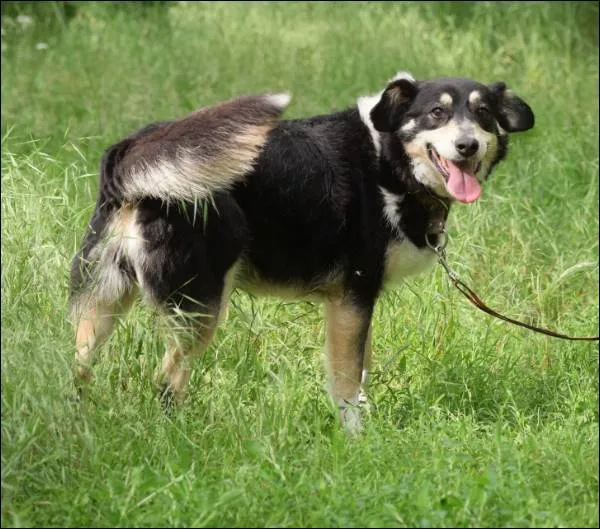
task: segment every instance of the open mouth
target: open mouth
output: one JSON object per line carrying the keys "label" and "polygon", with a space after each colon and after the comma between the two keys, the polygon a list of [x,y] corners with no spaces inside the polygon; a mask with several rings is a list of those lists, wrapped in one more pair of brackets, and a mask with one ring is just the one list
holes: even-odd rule
{"label": "open mouth", "polygon": [[478,180],[475,175],[481,167],[481,162],[476,160],[455,161],[442,157],[432,145],[428,143],[427,150],[429,159],[443,178],[445,186],[449,194],[455,199],[465,203],[471,203],[478,199],[482,190]]}

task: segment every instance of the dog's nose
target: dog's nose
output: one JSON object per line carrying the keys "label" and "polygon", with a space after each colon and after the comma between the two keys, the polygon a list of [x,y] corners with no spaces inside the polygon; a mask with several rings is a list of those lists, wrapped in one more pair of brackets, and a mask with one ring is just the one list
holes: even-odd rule
{"label": "dog's nose", "polygon": [[456,141],[455,146],[457,150],[461,155],[465,157],[469,157],[476,153],[479,147],[479,143],[475,138],[469,137],[461,137]]}

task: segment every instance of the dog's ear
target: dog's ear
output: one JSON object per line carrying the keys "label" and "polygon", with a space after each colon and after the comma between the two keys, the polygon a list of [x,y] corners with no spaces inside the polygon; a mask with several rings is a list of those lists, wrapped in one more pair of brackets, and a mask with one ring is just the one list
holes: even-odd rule
{"label": "dog's ear", "polygon": [[499,82],[489,85],[489,89],[496,95],[498,104],[497,107],[497,119],[502,128],[509,132],[517,132],[531,129],[534,125],[534,115],[532,110],[529,105],[507,88],[505,82]]}
{"label": "dog's ear", "polygon": [[381,132],[391,132],[397,129],[400,125],[403,115],[410,105],[416,95],[418,90],[416,81],[412,78],[402,77],[390,82],[384,91],[379,101],[371,111],[370,116],[375,129]]}

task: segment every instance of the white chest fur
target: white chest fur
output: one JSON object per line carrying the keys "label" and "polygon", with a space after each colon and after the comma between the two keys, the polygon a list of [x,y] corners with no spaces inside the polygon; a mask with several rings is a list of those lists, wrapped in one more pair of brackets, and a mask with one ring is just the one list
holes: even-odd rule
{"label": "white chest fur", "polygon": [[409,239],[405,239],[401,242],[391,242],[388,246],[386,253],[385,269],[384,274],[384,287],[388,287],[398,283],[407,276],[417,274],[432,266],[435,262],[435,255],[433,251],[428,248],[418,249]]}

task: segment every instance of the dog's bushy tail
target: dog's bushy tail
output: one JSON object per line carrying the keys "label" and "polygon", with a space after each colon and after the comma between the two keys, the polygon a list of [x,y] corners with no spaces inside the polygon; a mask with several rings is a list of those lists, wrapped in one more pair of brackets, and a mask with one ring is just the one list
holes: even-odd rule
{"label": "dog's bushy tail", "polygon": [[206,199],[215,190],[228,189],[242,178],[252,168],[269,133],[290,101],[289,94],[270,94],[265,95],[241,97],[212,107],[203,108],[180,120],[154,124],[147,127],[123,140],[106,151],[101,173],[101,193],[105,194],[103,201],[133,201],[143,198],[152,197],[167,201]]}

